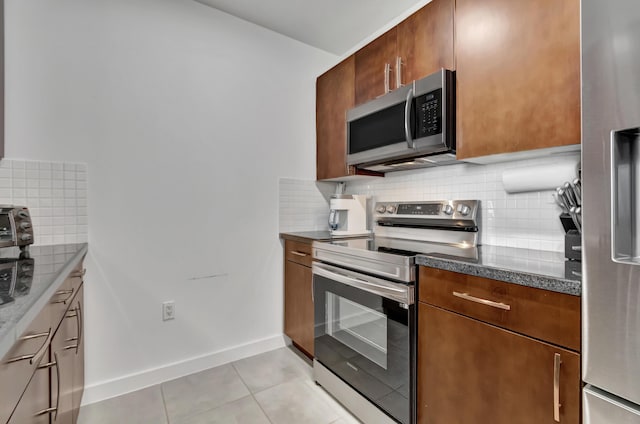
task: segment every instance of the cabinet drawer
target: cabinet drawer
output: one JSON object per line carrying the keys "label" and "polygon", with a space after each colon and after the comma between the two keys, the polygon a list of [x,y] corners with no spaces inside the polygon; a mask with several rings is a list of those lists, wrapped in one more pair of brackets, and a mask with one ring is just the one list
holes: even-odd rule
{"label": "cabinet drawer", "polygon": [[51,309],[48,305],[43,309],[0,362],[0,422],[5,423],[15,407],[39,364],[48,360],[48,347],[55,330],[51,324]]}
{"label": "cabinet drawer", "polygon": [[82,261],[68,276],[51,298],[50,304],[51,310],[51,321],[55,326],[54,331],[62,320],[66,312],[69,308],[79,289],[83,281],[84,271],[82,267]]}
{"label": "cabinet drawer", "polygon": [[312,262],[312,248],[311,243],[304,243],[287,240],[285,242],[285,259],[294,262],[310,267]]}
{"label": "cabinet drawer", "polygon": [[419,301],[424,302],[545,341],[569,348],[576,351],[580,351],[580,297],[493,280],[480,277],[420,266],[419,281]]}

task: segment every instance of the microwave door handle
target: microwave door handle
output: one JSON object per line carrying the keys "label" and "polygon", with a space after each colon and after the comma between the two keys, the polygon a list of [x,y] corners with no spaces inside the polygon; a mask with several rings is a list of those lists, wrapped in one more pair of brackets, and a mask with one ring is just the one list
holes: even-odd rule
{"label": "microwave door handle", "polygon": [[408,90],[405,106],[405,118],[404,127],[406,140],[409,148],[414,150],[415,146],[414,141],[412,137],[411,124],[410,119],[412,103],[413,103],[413,97],[414,93],[413,88]]}

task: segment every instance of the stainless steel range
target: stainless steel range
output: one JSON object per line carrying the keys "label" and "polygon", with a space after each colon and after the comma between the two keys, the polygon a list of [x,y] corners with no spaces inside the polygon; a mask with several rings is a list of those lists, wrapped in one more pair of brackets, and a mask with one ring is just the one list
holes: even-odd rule
{"label": "stainless steel range", "polygon": [[383,202],[375,204],[375,237],[313,243],[313,284],[315,324],[315,346],[314,373],[316,381],[366,423],[416,423],[415,346],[416,339],[415,294],[416,271],[415,258],[418,254],[453,257],[473,261],[478,259],[477,247],[479,238],[479,201],[473,200],[453,201],[401,202]]}

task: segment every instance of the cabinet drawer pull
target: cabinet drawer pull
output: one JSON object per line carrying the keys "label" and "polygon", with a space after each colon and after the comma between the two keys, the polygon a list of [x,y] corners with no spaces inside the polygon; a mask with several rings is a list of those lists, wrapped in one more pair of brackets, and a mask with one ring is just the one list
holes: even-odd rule
{"label": "cabinet drawer pull", "polygon": [[38,369],[47,369],[57,365],[58,364],[54,361],[55,362],[50,362],[43,364],[42,363],[39,367],[38,365]]}
{"label": "cabinet drawer pull", "polygon": [[42,345],[36,353],[32,354],[24,355],[8,359],[8,360],[4,362],[8,364],[25,360],[30,360],[30,364],[39,363],[47,349],[51,341],[53,334],[50,327],[48,333],[41,333],[22,337],[20,340],[29,340],[37,338],[46,337],[46,339]]}
{"label": "cabinet drawer pull", "polygon": [[34,416],[39,416],[52,413],[57,411],[57,409],[56,407],[52,407],[40,411],[34,414]]}
{"label": "cabinet drawer pull", "polygon": [[306,253],[291,250],[290,253],[294,255],[304,257],[308,256],[308,254]]}
{"label": "cabinet drawer pull", "polygon": [[472,296],[467,293],[462,293],[453,291],[452,294],[457,297],[484,305],[493,307],[509,311],[511,309],[510,305],[503,303],[493,301]]}
{"label": "cabinet drawer pull", "polygon": [[61,304],[59,303],[67,304],[68,301],[74,296],[75,290],[76,289],[73,289],[69,290],[63,290],[56,293],[56,295],[68,294],[68,297],[67,297],[63,300],[54,301],[53,303],[56,304]]}
{"label": "cabinet drawer pull", "polygon": [[84,277],[84,276],[86,273],[86,268],[85,268],[81,271],[75,271],[71,273],[70,277]]}
{"label": "cabinet drawer pull", "polygon": [[561,405],[560,400],[560,367],[562,362],[561,359],[561,355],[558,353],[554,353],[554,370],[553,387],[554,417],[554,421],[560,422],[560,409]]}

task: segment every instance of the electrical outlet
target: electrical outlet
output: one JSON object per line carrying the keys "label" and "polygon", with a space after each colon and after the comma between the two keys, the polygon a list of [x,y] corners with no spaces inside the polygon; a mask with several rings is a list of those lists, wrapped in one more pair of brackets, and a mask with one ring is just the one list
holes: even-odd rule
{"label": "electrical outlet", "polygon": [[175,302],[173,301],[167,301],[162,303],[163,321],[171,320],[175,319]]}

